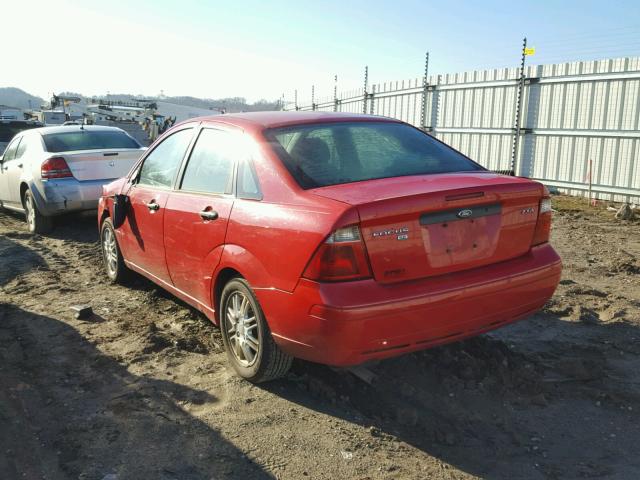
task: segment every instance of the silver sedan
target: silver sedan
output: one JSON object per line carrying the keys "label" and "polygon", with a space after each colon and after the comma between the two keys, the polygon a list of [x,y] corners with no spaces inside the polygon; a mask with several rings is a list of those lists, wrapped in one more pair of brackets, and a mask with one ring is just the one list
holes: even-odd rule
{"label": "silver sedan", "polygon": [[29,230],[33,233],[45,233],[53,228],[52,217],[69,212],[95,209],[104,185],[119,177],[126,175],[145,149],[134,139],[120,128],[101,126],[69,126],[38,128],[21,132],[14,137],[0,158],[0,206],[6,209],[25,213]]}

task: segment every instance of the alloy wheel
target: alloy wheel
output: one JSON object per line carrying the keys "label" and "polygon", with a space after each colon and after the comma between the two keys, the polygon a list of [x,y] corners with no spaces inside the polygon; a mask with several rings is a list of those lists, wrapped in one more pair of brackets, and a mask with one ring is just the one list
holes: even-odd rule
{"label": "alloy wheel", "polygon": [[26,217],[27,223],[30,231],[35,231],[36,213],[36,208],[33,199],[31,195],[26,195],[25,201]]}
{"label": "alloy wheel", "polygon": [[249,298],[243,293],[239,291],[234,291],[227,302],[226,320],[225,325],[227,337],[233,354],[237,361],[244,367],[249,367],[255,363],[260,350],[259,331],[259,327],[255,313]]}
{"label": "alloy wheel", "polygon": [[118,254],[116,241],[112,228],[105,228],[103,232],[103,238],[102,243],[105,262],[109,275],[113,277],[117,274],[118,262]]}

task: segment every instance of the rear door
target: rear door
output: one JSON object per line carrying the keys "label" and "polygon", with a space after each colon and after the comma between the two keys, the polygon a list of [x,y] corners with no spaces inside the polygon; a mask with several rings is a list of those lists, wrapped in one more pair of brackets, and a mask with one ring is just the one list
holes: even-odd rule
{"label": "rear door", "polygon": [[227,227],[234,200],[234,175],[236,162],[245,156],[243,134],[232,131],[204,127],[200,132],[182,172],[178,188],[170,194],[165,210],[165,246],[168,269],[174,286],[204,304],[209,305],[211,296],[210,285],[212,275],[220,259],[224,245]]}
{"label": "rear door", "polygon": [[165,282],[171,283],[165,260],[164,233],[164,220],[166,203],[174,184],[181,164],[192,139],[194,127],[188,127],[174,132],[153,148],[145,158],[128,194],[130,203],[126,222],[116,231],[125,259],[152,276]]}

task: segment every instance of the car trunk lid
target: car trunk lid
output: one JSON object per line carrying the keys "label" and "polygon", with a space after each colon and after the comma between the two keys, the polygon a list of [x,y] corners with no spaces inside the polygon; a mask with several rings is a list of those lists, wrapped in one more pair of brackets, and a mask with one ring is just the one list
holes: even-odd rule
{"label": "car trunk lid", "polygon": [[58,157],[63,157],[67,163],[72,173],[75,178],[82,181],[89,180],[109,180],[121,177],[127,174],[131,168],[144,151],[141,149],[112,149],[108,150],[92,150],[68,152],[62,152],[54,155]]}
{"label": "car trunk lid", "polygon": [[488,172],[475,172],[392,178],[312,189],[312,193],[350,204],[357,208],[360,218],[360,226],[375,279],[385,284],[450,273],[508,260],[524,254],[529,251],[536,223],[539,204],[544,188],[541,184],[520,178],[495,175]]}

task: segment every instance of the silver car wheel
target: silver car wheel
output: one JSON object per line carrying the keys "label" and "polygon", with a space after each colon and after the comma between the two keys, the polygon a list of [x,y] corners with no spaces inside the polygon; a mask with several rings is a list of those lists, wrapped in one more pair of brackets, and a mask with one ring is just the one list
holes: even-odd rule
{"label": "silver car wheel", "polygon": [[232,294],[227,303],[226,321],[225,324],[226,332],[233,355],[242,367],[249,367],[255,363],[260,350],[258,323],[252,306],[248,297],[241,292],[237,291]]}
{"label": "silver car wheel", "polygon": [[31,195],[26,195],[25,201],[26,217],[27,223],[30,231],[35,231],[36,213],[36,208],[33,199]]}
{"label": "silver car wheel", "polygon": [[117,274],[118,262],[118,254],[116,240],[113,231],[109,228],[105,228],[103,232],[103,238],[102,243],[105,262],[109,275],[113,277]]}

